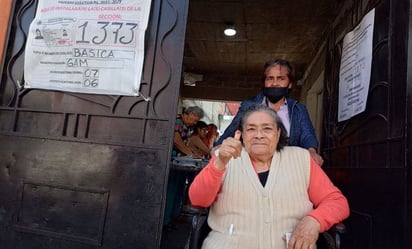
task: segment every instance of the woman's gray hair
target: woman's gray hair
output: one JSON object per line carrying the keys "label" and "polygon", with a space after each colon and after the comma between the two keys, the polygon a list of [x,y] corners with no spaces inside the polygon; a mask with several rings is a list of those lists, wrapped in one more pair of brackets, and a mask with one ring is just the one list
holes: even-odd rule
{"label": "woman's gray hair", "polygon": [[274,110],[266,105],[260,104],[252,104],[246,108],[240,122],[239,128],[242,132],[246,121],[250,115],[256,112],[265,112],[271,116],[275,122],[280,131],[281,132],[276,150],[279,151],[285,146],[288,145],[288,138],[286,130],[280,118]]}
{"label": "woman's gray hair", "polygon": [[191,106],[186,108],[185,108],[183,112],[183,113],[188,114],[192,113],[195,116],[200,118],[201,120],[204,116],[204,112],[200,107],[196,106]]}

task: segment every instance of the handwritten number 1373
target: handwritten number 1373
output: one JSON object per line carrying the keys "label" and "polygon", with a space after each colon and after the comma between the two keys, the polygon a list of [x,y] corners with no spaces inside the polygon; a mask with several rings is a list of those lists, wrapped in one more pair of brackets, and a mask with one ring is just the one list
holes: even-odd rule
{"label": "handwritten number 1373", "polygon": [[[101,35],[95,35],[91,40],[86,38],[88,34],[87,29],[89,23],[90,22],[86,21],[81,25],[77,27],[81,30],[81,40],[76,41],[77,44],[81,43],[88,44],[91,42],[98,45],[106,43],[104,42],[110,43],[108,39],[108,31],[112,31],[113,35],[113,39],[112,41],[114,45],[119,43],[124,44],[131,44],[134,40],[134,31],[138,24],[134,23],[112,22],[106,22],[100,21],[96,23],[101,27],[99,28]],[[128,36],[124,35],[119,36],[125,32],[131,33]],[[128,40],[127,37],[131,37]]]}

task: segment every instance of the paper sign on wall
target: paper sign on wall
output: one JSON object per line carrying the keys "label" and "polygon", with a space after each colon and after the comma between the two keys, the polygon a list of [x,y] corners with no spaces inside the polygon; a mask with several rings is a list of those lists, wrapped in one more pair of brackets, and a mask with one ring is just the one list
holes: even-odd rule
{"label": "paper sign on wall", "polygon": [[97,94],[126,95],[138,96],[139,92],[144,56],[144,37],[148,22],[151,0],[52,0],[39,0],[35,19],[31,23],[26,44],[24,70],[25,80],[24,87],[29,88],[35,88]]}
{"label": "paper sign on wall", "polygon": [[345,35],[343,42],[342,56],[341,60],[339,80],[339,92],[338,115],[338,121],[343,121],[348,119],[355,115],[364,111],[366,107],[366,103],[368,95],[370,81],[372,57],[372,48],[374,20],[375,12],[373,8],[362,20],[360,24],[352,31]]}

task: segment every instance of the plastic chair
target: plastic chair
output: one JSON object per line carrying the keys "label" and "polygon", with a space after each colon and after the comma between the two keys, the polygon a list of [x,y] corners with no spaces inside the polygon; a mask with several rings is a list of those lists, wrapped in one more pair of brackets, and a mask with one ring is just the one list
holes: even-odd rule
{"label": "plastic chair", "polygon": [[[211,230],[207,223],[208,209],[199,209],[199,213],[193,216],[192,221],[190,234],[188,240],[186,244],[185,249],[201,249],[203,241]],[[341,235],[346,232],[346,226],[342,223],[338,223],[326,232],[320,234],[317,243],[317,249],[341,249]]]}

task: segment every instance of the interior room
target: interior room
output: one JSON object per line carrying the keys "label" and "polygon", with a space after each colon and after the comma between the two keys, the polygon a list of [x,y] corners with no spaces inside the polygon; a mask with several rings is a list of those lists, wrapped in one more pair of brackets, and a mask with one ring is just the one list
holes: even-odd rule
{"label": "interior room", "polygon": [[[223,124],[219,128],[222,133],[226,125],[222,117],[226,116],[228,120],[237,112],[228,109],[226,104],[235,105],[235,111],[241,101],[255,96],[262,86],[262,76],[264,63],[270,59],[288,59],[294,67],[297,81],[290,93],[291,97],[307,105],[313,122],[318,132],[321,128],[320,118],[323,84],[323,77],[321,72],[316,72],[317,65],[324,63],[324,56],[325,38],[330,31],[333,19],[337,14],[340,1],[292,1],[284,2],[274,1],[212,0],[191,0],[189,6],[186,30],[183,64],[183,74],[181,84],[181,100],[186,100],[186,105],[197,100],[210,100],[219,102],[201,106],[207,109],[209,114],[205,120]],[[231,28],[236,32],[230,36],[224,33],[226,28]]]}
{"label": "interior room", "polygon": [[[325,35],[330,31],[331,23],[337,12],[338,1],[294,1],[282,2],[276,1],[212,0],[190,0],[185,40],[179,109],[194,105],[200,106],[206,113],[202,120],[217,124],[221,134],[236,114],[241,101],[255,96],[262,88],[262,78],[264,62],[271,59],[285,59],[290,61],[294,67],[297,81],[290,93],[291,97],[308,104],[315,126],[320,130],[320,116],[321,100],[318,96],[322,94],[323,82],[322,73],[317,73],[317,79],[309,78],[308,73],[315,64],[324,59],[321,52],[325,45]],[[166,232],[162,248],[181,248],[186,241],[189,222],[183,220],[176,230]],[[311,100],[314,94],[316,100],[311,102],[306,100],[308,95]],[[185,214],[190,221],[191,213]]]}

